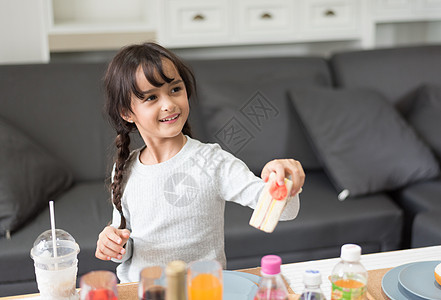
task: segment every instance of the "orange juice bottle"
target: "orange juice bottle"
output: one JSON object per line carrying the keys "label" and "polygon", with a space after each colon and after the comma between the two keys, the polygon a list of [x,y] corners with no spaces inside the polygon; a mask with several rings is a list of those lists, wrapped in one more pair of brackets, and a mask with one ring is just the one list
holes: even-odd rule
{"label": "orange juice bottle", "polygon": [[188,287],[188,292],[189,300],[205,300],[203,299],[212,300],[222,300],[222,283],[215,275],[207,273],[202,273],[197,275],[192,279],[190,284]]}
{"label": "orange juice bottle", "polygon": [[341,251],[340,261],[334,268],[331,275],[332,289],[331,300],[359,300],[366,299],[367,285],[368,274],[364,266],[360,263],[361,251],[361,247],[354,244],[346,244],[342,246]]}

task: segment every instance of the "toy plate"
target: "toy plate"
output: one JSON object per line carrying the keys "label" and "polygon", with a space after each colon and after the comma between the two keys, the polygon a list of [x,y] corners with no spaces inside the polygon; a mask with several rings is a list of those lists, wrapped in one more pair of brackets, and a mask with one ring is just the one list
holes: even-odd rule
{"label": "toy plate", "polygon": [[223,300],[253,300],[256,293],[258,289],[258,284],[260,277],[256,275],[251,274],[242,272],[228,271],[223,271],[223,281],[224,287]]}
{"label": "toy plate", "polygon": [[423,299],[432,300],[441,300],[441,287],[436,281],[434,275],[434,270],[437,265],[441,263],[441,261],[425,261],[412,264],[406,267],[401,270],[398,276],[398,280],[402,287],[410,293],[419,297]]}
{"label": "toy plate", "polygon": [[413,299],[411,300],[418,299],[422,299],[413,295],[408,295],[408,293],[401,285],[398,281],[398,276],[401,271],[405,268],[415,263],[408,263],[394,268],[388,271],[383,277],[381,284],[383,292],[392,300]]}

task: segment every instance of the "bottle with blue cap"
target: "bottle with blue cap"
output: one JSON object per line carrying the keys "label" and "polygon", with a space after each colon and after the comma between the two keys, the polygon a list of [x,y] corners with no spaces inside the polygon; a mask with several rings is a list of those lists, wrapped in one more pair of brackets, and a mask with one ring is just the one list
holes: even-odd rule
{"label": "bottle with blue cap", "polygon": [[326,300],[326,299],[320,287],[320,286],[322,282],[321,273],[317,270],[306,270],[303,274],[303,282],[305,286],[305,288],[300,297],[300,300]]}

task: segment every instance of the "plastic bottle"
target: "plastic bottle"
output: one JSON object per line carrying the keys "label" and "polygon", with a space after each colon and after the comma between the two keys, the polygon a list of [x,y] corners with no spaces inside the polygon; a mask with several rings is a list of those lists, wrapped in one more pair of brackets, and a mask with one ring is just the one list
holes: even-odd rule
{"label": "plastic bottle", "polygon": [[341,260],[334,268],[331,275],[332,289],[331,299],[334,300],[344,299],[345,300],[366,299],[367,285],[368,275],[366,270],[360,262],[361,250],[360,246],[353,244],[344,244],[341,249]]}
{"label": "plastic bottle", "polygon": [[173,261],[168,263],[165,270],[166,274],[167,282],[167,286],[165,298],[167,300],[186,300],[186,263],[182,261]]}
{"label": "plastic bottle", "polygon": [[258,290],[255,296],[254,300],[288,300],[288,292],[286,288],[285,284],[280,273],[280,268],[282,261],[280,257],[276,255],[266,255],[261,260],[261,277]]}
{"label": "plastic bottle", "polygon": [[320,287],[322,280],[320,272],[316,270],[306,270],[303,275],[303,280],[305,287],[305,288],[300,297],[300,300],[326,300],[326,299]]}

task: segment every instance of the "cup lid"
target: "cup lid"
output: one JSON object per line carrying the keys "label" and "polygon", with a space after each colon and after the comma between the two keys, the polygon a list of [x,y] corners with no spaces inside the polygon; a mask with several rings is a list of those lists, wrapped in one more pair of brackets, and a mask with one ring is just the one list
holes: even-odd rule
{"label": "cup lid", "polygon": [[[38,236],[35,241],[31,250],[30,254],[33,259],[42,262],[49,261],[53,261],[55,257],[54,256],[52,234],[52,230],[47,230]],[[56,240],[57,254],[57,258],[61,259],[67,256],[73,255],[73,254],[77,255],[80,250],[78,245],[75,240],[70,234],[65,231],[61,229],[55,229]]]}

